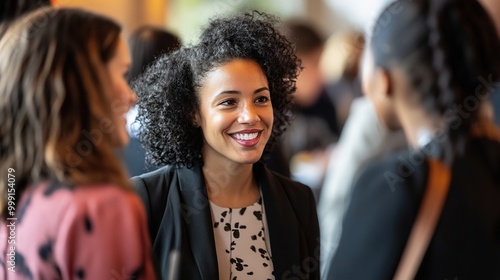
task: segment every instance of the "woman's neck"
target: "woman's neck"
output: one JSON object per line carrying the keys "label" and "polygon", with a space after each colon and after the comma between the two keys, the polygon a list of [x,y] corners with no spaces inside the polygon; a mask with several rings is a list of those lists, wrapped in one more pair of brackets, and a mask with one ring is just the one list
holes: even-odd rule
{"label": "woman's neck", "polygon": [[259,189],[253,174],[253,164],[238,164],[234,163],[224,164],[212,164],[205,162],[203,168],[203,172],[207,189],[209,200],[221,207],[234,208],[240,208],[248,206],[254,203],[258,200],[260,193]]}
{"label": "woman's neck", "polygon": [[442,127],[442,120],[437,120],[420,110],[416,109],[409,109],[401,118],[401,124],[409,144],[413,148],[417,149],[421,147],[430,142],[430,141],[439,131]]}

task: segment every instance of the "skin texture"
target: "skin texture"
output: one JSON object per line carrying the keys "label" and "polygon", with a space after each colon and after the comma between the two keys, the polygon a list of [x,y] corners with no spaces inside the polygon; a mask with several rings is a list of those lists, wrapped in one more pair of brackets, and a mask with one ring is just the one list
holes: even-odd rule
{"label": "skin texture", "polygon": [[396,117],[396,113],[393,102],[391,98],[393,95],[393,86],[389,74],[386,70],[376,67],[373,58],[373,56],[369,48],[366,48],[363,55],[361,67],[362,89],[364,93],[374,105],[378,116],[381,121],[388,129],[393,130],[401,129],[401,126]]}
{"label": "skin texture", "polygon": [[[252,164],[260,159],[272,132],[273,120],[273,111],[267,79],[259,65],[251,60],[235,59],[219,67],[208,73],[199,94],[200,108],[194,122],[202,128],[204,140],[203,149],[204,167],[212,200],[225,206],[230,205],[234,206],[252,204],[258,197],[258,188],[252,176]],[[231,170],[230,174],[238,174],[248,178],[241,188],[229,190],[230,185],[210,175],[217,173],[214,169],[225,168]],[[221,190],[230,195],[226,197]]]}
{"label": "skin texture", "polygon": [[131,90],[126,79],[131,61],[129,49],[123,38],[120,38],[117,47],[116,53],[107,64],[107,68],[109,72],[112,92],[113,95],[112,100],[113,122],[116,129],[110,139],[114,147],[123,147],[129,142],[129,136],[126,127],[126,120],[125,115],[131,107],[135,104],[137,97]]}
{"label": "skin texture", "polygon": [[[204,137],[204,144],[203,148],[205,161],[209,164],[213,163],[224,164],[229,161],[239,164],[251,164],[258,161],[270,136],[273,119],[273,114],[267,80],[259,65],[251,60],[233,60],[209,73],[200,94],[200,112],[198,118]],[[254,140],[241,140],[236,137],[243,132],[250,132],[259,133]]]}

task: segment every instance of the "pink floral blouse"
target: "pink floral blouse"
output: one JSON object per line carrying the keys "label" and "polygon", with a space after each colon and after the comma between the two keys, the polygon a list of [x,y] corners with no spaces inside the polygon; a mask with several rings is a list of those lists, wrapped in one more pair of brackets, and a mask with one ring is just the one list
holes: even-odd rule
{"label": "pink floral blouse", "polygon": [[0,279],[6,279],[151,279],[155,279],[146,218],[142,204],[136,195],[114,185],[100,185],[69,187],[56,183],[45,183],[35,188],[31,187],[23,195],[19,204],[16,200],[16,220],[0,220]]}

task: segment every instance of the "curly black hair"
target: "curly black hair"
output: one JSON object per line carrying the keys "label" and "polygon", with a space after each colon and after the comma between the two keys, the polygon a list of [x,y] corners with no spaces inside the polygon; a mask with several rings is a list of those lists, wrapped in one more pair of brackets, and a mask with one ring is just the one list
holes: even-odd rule
{"label": "curly black hair", "polygon": [[198,93],[208,72],[234,59],[249,59],[257,62],[262,69],[269,83],[274,117],[273,131],[264,151],[264,155],[268,154],[272,146],[290,123],[292,95],[296,90],[295,82],[301,68],[300,62],[291,43],[278,31],[278,20],[274,17],[263,13],[254,12],[212,19],[203,30],[198,44],[184,47],[157,60],[137,79],[132,83],[132,87],[139,97],[137,122],[141,125],[137,135],[141,143],[145,146],[147,162],[154,165],[174,164],[191,167],[196,163],[202,163],[203,134],[200,128],[193,124],[193,117],[199,109],[199,98]]}

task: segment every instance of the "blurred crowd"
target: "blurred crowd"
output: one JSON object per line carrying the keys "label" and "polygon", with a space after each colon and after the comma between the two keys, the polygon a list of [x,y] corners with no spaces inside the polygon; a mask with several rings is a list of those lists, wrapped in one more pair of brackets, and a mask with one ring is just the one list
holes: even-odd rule
{"label": "blurred crowd", "polygon": [[7,279],[197,279],[500,279],[500,89],[498,82],[500,75],[500,1],[396,0],[384,8],[370,32],[353,29],[327,34],[303,18],[280,19],[257,11],[217,17],[207,22],[196,43],[183,43],[177,34],[163,27],[145,25],[126,35],[116,20],[83,9],[51,7],[50,1],[4,1],[0,5],[0,195],[0,252],[0,277]]}

